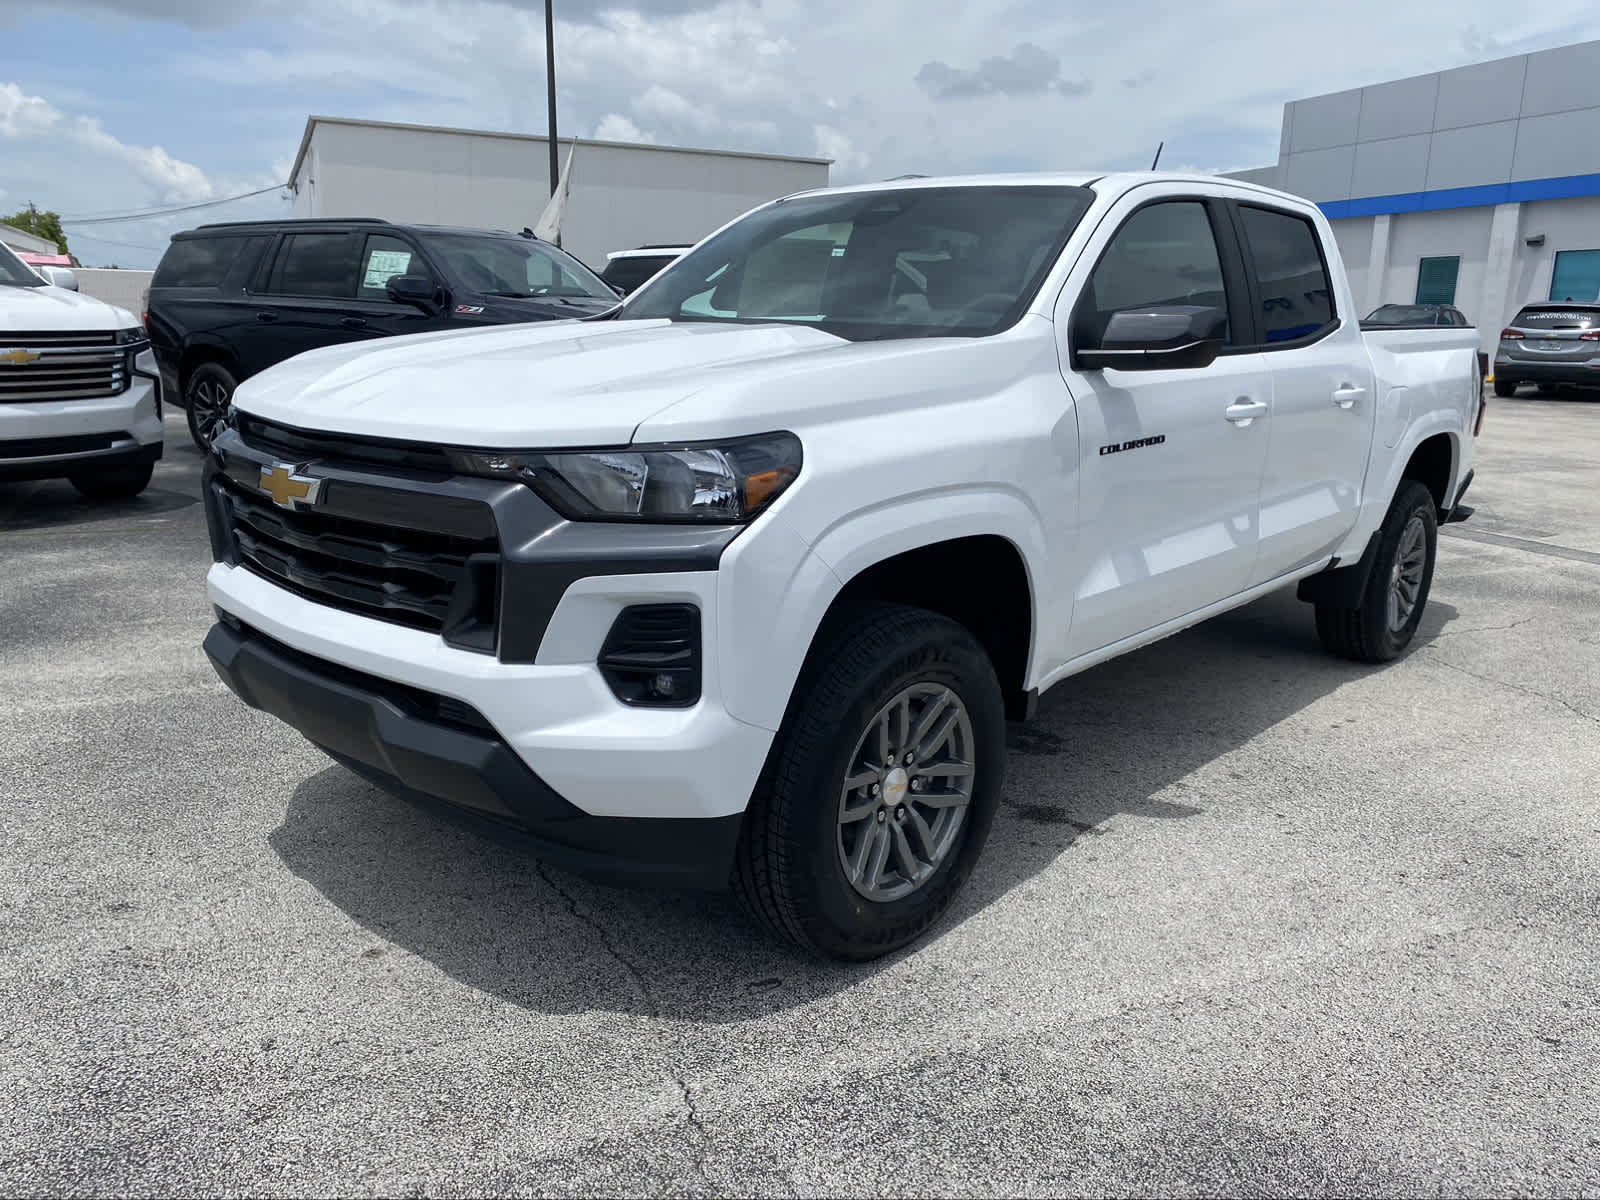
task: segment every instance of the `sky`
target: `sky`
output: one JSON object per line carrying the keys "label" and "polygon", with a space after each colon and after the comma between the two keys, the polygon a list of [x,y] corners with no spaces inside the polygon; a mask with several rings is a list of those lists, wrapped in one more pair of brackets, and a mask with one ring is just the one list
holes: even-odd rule
{"label": "sky", "polygon": [[[1600,7],[1587,0],[1547,0],[1513,9],[1487,0],[1355,0],[1299,7],[1268,0],[555,0],[559,134],[831,158],[833,183],[921,174],[1021,170],[1144,169],[1163,140],[1162,167],[1228,170],[1274,164],[1285,101],[1600,37]],[[32,203],[68,218],[93,218],[203,203],[267,188],[263,195],[160,217],[66,225],[72,249],[86,265],[154,266],[171,233],[207,221],[289,215],[288,174],[309,114],[541,133],[546,123],[542,0],[0,0],[0,215]],[[530,223],[544,197],[530,198]]]}

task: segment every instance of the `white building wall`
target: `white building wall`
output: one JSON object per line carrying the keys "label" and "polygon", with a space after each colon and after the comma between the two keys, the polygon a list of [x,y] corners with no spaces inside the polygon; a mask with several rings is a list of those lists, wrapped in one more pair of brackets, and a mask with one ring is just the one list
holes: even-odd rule
{"label": "white building wall", "polygon": [[127,309],[137,318],[142,318],[144,299],[154,272],[146,270],[86,268],[72,268],[81,294]]}
{"label": "white building wall", "polygon": [[[1362,315],[1382,303],[1413,303],[1421,258],[1457,254],[1461,259],[1455,303],[1481,331],[1484,350],[1492,350],[1499,332],[1524,303],[1547,301],[1557,252],[1600,249],[1600,196],[1336,220],[1331,222]],[[1377,263],[1372,262],[1375,224],[1389,221],[1388,249]],[[1543,235],[1543,245],[1528,246],[1528,239]]]}
{"label": "white building wall", "polygon": [[[296,217],[375,216],[401,222],[446,224],[514,230],[535,225],[549,197],[548,142],[543,138],[317,120],[296,178]],[[598,268],[609,251],[650,243],[694,242],[751,208],[781,195],[828,185],[827,162],[580,141],[575,153],[562,233],[562,246]],[[560,159],[564,166],[570,143],[560,142]]]}

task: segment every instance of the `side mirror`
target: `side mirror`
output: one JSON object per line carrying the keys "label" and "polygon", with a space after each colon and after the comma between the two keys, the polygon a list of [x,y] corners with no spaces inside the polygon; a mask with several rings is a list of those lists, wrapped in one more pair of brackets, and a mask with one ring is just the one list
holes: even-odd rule
{"label": "side mirror", "polygon": [[1212,306],[1172,305],[1125,310],[1112,315],[1098,347],[1077,349],[1074,362],[1078,370],[1152,370],[1204,368],[1212,363],[1223,348],[1226,313]]}
{"label": "side mirror", "polygon": [[80,289],[74,272],[70,268],[51,266],[41,266],[36,269],[50,285],[75,292]]}
{"label": "side mirror", "polygon": [[610,284],[608,285],[615,294],[619,297],[624,297],[628,294],[625,288],[618,284]]}
{"label": "side mirror", "polygon": [[430,314],[435,313],[439,307],[438,287],[427,277],[419,275],[397,275],[389,278],[385,286],[385,294],[393,302],[415,306]]}

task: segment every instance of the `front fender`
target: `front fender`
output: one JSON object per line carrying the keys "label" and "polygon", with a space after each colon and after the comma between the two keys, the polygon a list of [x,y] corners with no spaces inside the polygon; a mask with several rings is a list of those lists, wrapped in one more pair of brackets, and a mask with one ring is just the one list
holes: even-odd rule
{"label": "front fender", "polygon": [[[851,579],[886,559],[933,544],[971,536],[1000,536],[1015,545],[1027,567],[1042,560],[1047,545],[1039,517],[1021,493],[998,487],[971,486],[932,491],[891,500],[855,512],[831,525],[809,547],[779,513],[772,514],[724,554],[719,572],[719,642],[723,696],[732,716],[774,731],[780,724],[811,643],[835,599]],[[1027,570],[1036,629],[1048,618],[1065,626],[1069,613],[1046,615],[1032,569]],[[1033,657],[1038,653],[1030,633],[1029,687],[1034,677]],[[939,580],[927,580],[927,587],[936,590]]]}

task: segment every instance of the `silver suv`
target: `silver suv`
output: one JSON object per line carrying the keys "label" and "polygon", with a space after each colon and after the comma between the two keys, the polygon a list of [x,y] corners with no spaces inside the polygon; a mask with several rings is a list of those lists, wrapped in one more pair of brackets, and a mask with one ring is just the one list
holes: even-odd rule
{"label": "silver suv", "polygon": [[1521,382],[1537,383],[1541,392],[1554,393],[1564,386],[1600,387],[1600,303],[1565,302],[1525,305],[1510,325],[1502,331],[1494,362],[1494,392],[1499,397],[1511,396]]}

